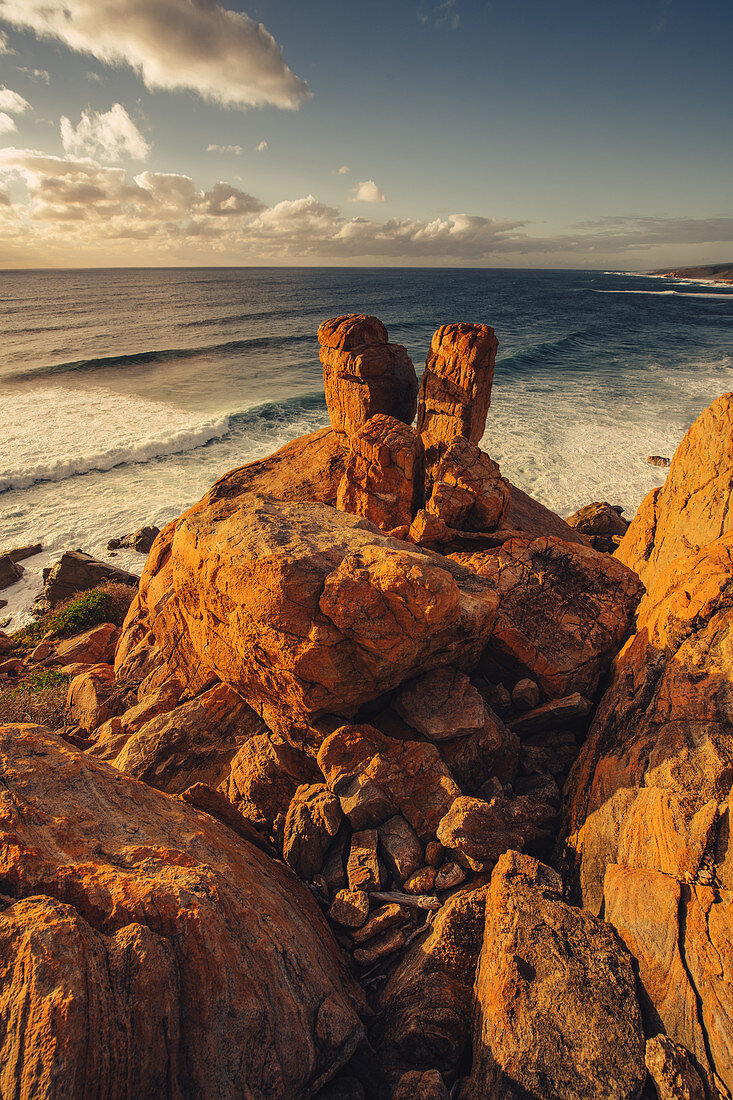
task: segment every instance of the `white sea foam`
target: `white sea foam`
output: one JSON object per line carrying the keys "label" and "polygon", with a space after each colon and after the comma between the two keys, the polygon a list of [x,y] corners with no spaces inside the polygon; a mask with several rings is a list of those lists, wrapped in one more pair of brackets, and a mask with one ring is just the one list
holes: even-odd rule
{"label": "white sea foam", "polygon": [[24,489],[40,481],[58,481],[93,470],[108,471],[121,464],[145,462],[154,458],[191,450],[226,434],[229,429],[229,415],[219,415],[203,418],[162,403],[88,388],[84,390],[55,386],[20,391],[6,395],[3,401],[4,432],[0,442],[0,492],[10,489]]}
{"label": "white sea foam", "polygon": [[[602,289],[592,288],[592,293],[606,294],[644,295],[651,296],[670,296],[679,298],[706,299],[722,299],[733,301],[733,291],[729,293],[710,293],[704,292],[690,293],[674,290],[657,291],[653,290],[619,289]],[[713,285],[722,285],[719,283]]]}

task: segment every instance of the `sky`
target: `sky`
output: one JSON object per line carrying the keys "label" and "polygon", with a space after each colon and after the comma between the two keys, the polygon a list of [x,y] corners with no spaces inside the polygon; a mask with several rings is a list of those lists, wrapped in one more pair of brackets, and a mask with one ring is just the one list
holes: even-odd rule
{"label": "sky", "polygon": [[0,268],[212,265],[459,266],[644,270],[733,260],[733,118],[730,89],[732,0],[553,0],[245,0],[0,0]]}

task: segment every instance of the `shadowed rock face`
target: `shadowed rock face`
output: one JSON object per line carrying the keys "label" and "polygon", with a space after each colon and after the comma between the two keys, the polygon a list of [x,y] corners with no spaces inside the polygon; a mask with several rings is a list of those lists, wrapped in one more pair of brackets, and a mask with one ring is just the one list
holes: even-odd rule
{"label": "shadowed rock face", "polygon": [[181,1098],[259,1095],[286,1100],[309,1097],[352,1054],[364,1034],[355,1008],[360,999],[339,958],[338,949],[309,894],[292,873],[207,816],[69,748],[54,735],[37,727],[0,727],[4,795],[0,805],[1,888],[9,901],[0,913],[0,1079],[3,1095]]}
{"label": "shadowed rock face", "polygon": [[690,1050],[710,1083],[714,1072],[730,1090],[733,1086],[733,954],[729,932],[733,921],[733,865],[729,851],[729,813],[733,766],[729,719],[733,710],[733,534],[726,535],[693,556],[674,560],[658,577],[639,607],[636,633],[614,663],[613,678],[566,788],[564,856],[578,897],[593,912],[604,910],[638,960],[647,1021]]}
{"label": "shadowed rock face", "polygon": [[498,341],[488,325],[460,323],[441,326],[434,334],[421,383],[418,409],[417,430],[423,436],[428,470],[434,468],[450,443],[457,437],[462,437],[477,445],[483,435],[490,401]]}
{"label": "shadowed rock face", "polygon": [[636,998],[632,959],[610,925],[563,902],[560,875],[533,859],[508,850],[495,867],[486,899],[485,930],[475,985],[476,1005],[473,1070],[461,1094],[467,1100],[595,1100],[599,1097],[636,1100],[646,1077],[644,1037]]}
{"label": "shadowed rock face", "polygon": [[664,485],[647,495],[614,556],[636,571],[648,589],[661,571],[677,557],[687,556],[733,529],[733,393],[721,396],[706,409],[688,431],[675,453]]}
{"label": "shadowed rock face", "polygon": [[325,321],[318,331],[325,392],[332,428],[351,436],[376,414],[387,414],[410,425],[415,417],[418,384],[413,364],[403,346],[388,343],[387,331],[377,318],[361,315],[352,315]]}

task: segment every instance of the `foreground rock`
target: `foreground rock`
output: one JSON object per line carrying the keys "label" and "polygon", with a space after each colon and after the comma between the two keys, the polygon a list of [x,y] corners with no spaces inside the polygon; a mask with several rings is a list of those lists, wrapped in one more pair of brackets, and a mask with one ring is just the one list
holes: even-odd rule
{"label": "foreground rock", "polygon": [[422,444],[416,432],[410,427],[391,416],[379,415],[373,417],[352,435],[345,471],[338,490],[337,507],[343,511],[363,516],[385,531],[410,523],[422,501],[424,474]]}
{"label": "foreground rock", "polygon": [[459,436],[449,444],[435,470],[431,496],[425,508],[452,529],[488,532],[497,528],[506,515],[511,500],[511,486],[501,475],[498,465],[468,439]]}
{"label": "foreground rock", "polygon": [[616,553],[616,557],[635,571],[648,588],[663,569],[678,556],[688,556],[733,529],[733,513],[728,505],[733,489],[733,394],[724,394],[711,404],[693,424],[676,450],[664,485],[648,494],[638,511]]}
{"label": "foreground rock", "polygon": [[361,315],[349,315],[328,320],[319,327],[318,335],[326,398],[332,428],[351,436],[376,414],[386,414],[410,425],[415,415],[418,384],[413,364],[403,346],[388,343],[387,330],[377,318]]}
{"label": "foreground rock", "polygon": [[645,1048],[631,959],[611,926],[563,902],[561,879],[554,871],[532,859],[511,851],[502,856],[493,873],[486,901],[485,931],[476,980],[476,1016],[472,1075],[460,1094],[467,1100],[596,1100],[600,1097],[637,1100],[646,1076]]}
{"label": "foreground rock", "polygon": [[[475,665],[491,631],[496,611],[496,598],[489,584],[462,566],[384,536],[364,520],[318,505],[291,505],[252,493],[203,502],[179,521],[171,531],[169,558],[162,562],[152,551],[141,589],[141,602],[125,623],[125,634],[145,637],[148,623],[171,672],[189,689],[199,690],[216,677],[229,685],[262,714],[270,728],[305,742],[313,722],[325,714],[352,717],[362,704],[395,687],[412,674],[451,662]],[[161,587],[166,594],[164,610],[156,614]]]}
{"label": "foreground rock", "polygon": [[420,387],[417,427],[425,445],[427,467],[431,471],[456,437],[462,437],[477,445],[484,433],[490,400],[498,342],[493,329],[486,325],[461,323],[441,326],[434,334]]}
{"label": "foreground rock", "polygon": [[89,590],[107,582],[121,583],[136,588],[140,578],[125,571],[100,561],[81,551],[66,551],[55,565],[43,571],[44,585],[44,600],[52,607],[78,593]]}
{"label": "foreground rock", "polygon": [[564,856],[577,896],[592,913],[604,910],[638,961],[644,1008],[650,1028],[658,1021],[670,1037],[690,1051],[712,1090],[715,1075],[733,1091],[733,959],[730,930],[733,925],[733,886],[728,849],[728,819],[733,773],[733,749],[730,738],[733,685],[730,672],[733,623],[730,594],[733,583],[733,534],[726,535],[690,558],[676,560],[661,573],[638,608],[637,633],[616,660],[612,680],[568,784]]}
{"label": "foreground rock", "polygon": [[42,728],[0,727],[5,799],[0,805],[0,864],[7,904],[0,914],[0,1067],[3,1095],[56,1096],[84,1096],[92,1080],[94,1097],[201,1097],[258,1095],[286,1100],[310,1096],[352,1055],[362,1037],[358,993],[340,961],[338,950],[312,899],[293,874],[208,816],[85,757]]}
{"label": "foreground rock", "polygon": [[490,583],[499,600],[499,612],[482,665],[492,679],[514,682],[525,677],[534,680],[548,697],[568,696],[576,692],[592,699],[600,678],[628,634],[642,587],[632,572],[616,561],[589,548],[550,537],[535,539],[513,538],[495,551],[451,555]]}

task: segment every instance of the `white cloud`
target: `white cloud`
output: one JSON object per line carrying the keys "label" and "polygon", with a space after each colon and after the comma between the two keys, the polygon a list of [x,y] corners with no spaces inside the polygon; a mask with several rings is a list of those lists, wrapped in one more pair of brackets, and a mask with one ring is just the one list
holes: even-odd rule
{"label": "white cloud", "polygon": [[268,147],[268,143],[266,140],[262,140],[256,147],[256,152],[260,153],[264,152]]}
{"label": "white cloud", "polygon": [[343,176],[349,174],[350,170],[349,165],[343,165],[331,173],[334,175]]}
{"label": "white cloud", "polygon": [[120,103],[115,103],[106,113],[94,112],[90,109],[82,112],[80,121],[75,128],[68,117],[62,117],[60,121],[61,140],[65,152],[72,155],[96,157],[104,161],[115,161],[127,157],[136,160],[145,160],[150,153],[150,146]]}
{"label": "white cloud", "polygon": [[0,0],[0,18],[13,26],[34,31],[38,36],[59,40],[74,51],[88,54],[106,63],[129,65],[140,74],[148,89],[191,90],[208,100],[228,106],[242,108],[269,104],[283,108],[297,108],[309,95],[307,85],[285,65],[280,47],[264,26],[245,14],[226,9],[213,0],[85,0]]}
{"label": "white cloud", "polygon": [[0,86],[0,110],[6,111],[13,114],[20,114],[30,110],[31,106],[29,102],[22,96],[4,86]]}
{"label": "white cloud", "polygon": [[50,84],[50,75],[48,71],[35,68],[21,67],[17,67],[17,71],[29,77],[29,78],[41,81],[47,84]]}
{"label": "white cloud", "polygon": [[[649,257],[651,249],[733,242],[733,219],[643,218],[599,219],[546,238],[529,235],[527,223],[461,213],[427,219],[405,218],[380,222],[365,216],[350,217],[310,195],[267,205],[247,192],[221,180],[209,190],[199,189],[193,179],[181,174],[143,171],[131,179],[124,169],[80,158],[52,156],[29,149],[0,148],[0,259],[17,263],[93,264],[145,262],[159,264],[163,258],[172,263],[251,262],[349,262],[473,264],[487,266],[584,264],[592,257],[594,265],[612,265],[663,266]],[[25,194],[11,202],[3,184],[13,181],[15,197],[25,185]]]}
{"label": "white cloud", "polygon": [[386,202],[386,198],[384,194],[372,179],[365,181],[361,181],[352,191],[351,202],[375,203],[381,203]]}
{"label": "white cloud", "polygon": [[10,115],[4,112],[0,112],[0,134],[10,133],[16,131],[17,127],[15,122]]}
{"label": "white cloud", "polygon": [[206,152],[213,153],[228,154],[240,156],[245,152],[241,145],[231,145],[209,144],[206,148]]}

